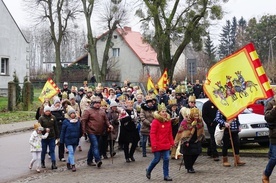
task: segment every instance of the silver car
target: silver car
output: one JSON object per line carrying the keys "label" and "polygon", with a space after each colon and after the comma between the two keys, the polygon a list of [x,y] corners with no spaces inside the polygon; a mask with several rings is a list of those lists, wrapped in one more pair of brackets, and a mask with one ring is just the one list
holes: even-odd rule
{"label": "silver car", "polygon": [[[256,114],[247,109],[246,109],[237,117],[239,117],[241,130],[239,134],[240,142],[243,143],[258,143],[262,146],[268,146],[269,142],[269,138],[268,137],[269,131],[267,123],[264,118],[264,115]],[[202,107],[204,103],[209,100],[206,98],[202,99],[196,99],[196,105],[202,112]],[[205,126],[205,130],[206,140],[210,139],[209,133],[208,132],[206,124]]]}

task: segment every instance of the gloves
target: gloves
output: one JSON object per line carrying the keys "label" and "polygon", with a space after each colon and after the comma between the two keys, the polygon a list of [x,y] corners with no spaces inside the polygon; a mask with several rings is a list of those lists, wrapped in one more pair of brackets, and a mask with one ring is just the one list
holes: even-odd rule
{"label": "gloves", "polygon": [[190,124],[193,126],[197,125],[197,121],[194,121]]}

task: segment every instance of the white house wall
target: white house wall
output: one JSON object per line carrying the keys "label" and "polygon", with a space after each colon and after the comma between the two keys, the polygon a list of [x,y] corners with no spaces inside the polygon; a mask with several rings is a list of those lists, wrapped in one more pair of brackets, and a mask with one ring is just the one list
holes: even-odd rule
{"label": "white house wall", "polygon": [[8,75],[1,75],[0,73],[0,89],[7,89],[8,87],[8,82],[13,80],[13,74],[15,70],[20,82],[23,82],[24,78],[24,77],[28,75],[28,65],[27,56],[28,44],[24,38],[12,17],[4,5],[2,0],[0,0],[0,10],[1,14],[0,19],[0,56],[1,58],[6,57],[4,58],[9,58],[9,64]]}
{"label": "white house wall", "polygon": [[[141,62],[135,54],[121,37],[116,33],[114,33],[112,41],[115,45],[109,50],[110,59],[113,59],[112,56],[112,48],[120,48],[120,53],[119,57],[114,59],[119,59],[118,60],[118,62],[115,67],[119,69],[120,71],[121,76],[120,78],[120,82],[123,82],[124,80],[128,80],[131,82],[135,82],[139,81],[140,77],[140,76],[143,72],[143,67]],[[104,49],[106,42],[107,41],[98,40],[97,45],[97,50],[98,58],[100,62],[100,66],[101,65],[103,56]],[[114,35],[118,35],[116,39],[114,39]]]}

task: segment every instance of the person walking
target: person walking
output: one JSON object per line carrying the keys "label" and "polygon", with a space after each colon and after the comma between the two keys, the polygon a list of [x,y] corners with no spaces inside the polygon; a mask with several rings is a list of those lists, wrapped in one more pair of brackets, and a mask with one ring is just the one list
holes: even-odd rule
{"label": "person walking", "polygon": [[90,141],[90,147],[88,153],[87,160],[87,164],[92,167],[92,159],[94,155],[96,163],[96,164],[98,168],[100,168],[102,164],[102,163],[99,151],[99,143],[100,137],[104,132],[105,128],[105,124],[109,129],[111,132],[113,129],[113,127],[110,123],[107,117],[105,110],[101,109],[101,98],[99,97],[92,97],[91,103],[91,107],[83,111],[81,118],[82,129],[83,137],[86,132]]}
{"label": "person walking", "polygon": [[[139,133],[137,127],[136,129],[137,119],[138,121],[136,112],[133,108],[132,102],[128,101],[127,104],[125,111],[124,109],[121,110],[119,119],[121,124],[120,129],[120,131],[119,142],[122,143],[124,151],[125,158],[127,163],[136,161],[135,160],[134,155],[138,142],[140,139]],[[129,148],[130,143],[131,143],[131,147]]]}
{"label": "person walking", "polygon": [[262,180],[263,183],[270,183],[269,178],[271,175],[276,164],[276,106],[276,100],[274,95],[274,98],[269,101],[266,106],[264,115],[265,117],[266,122],[267,120],[269,131],[269,138],[270,142],[269,147],[269,160],[263,173]]}
{"label": "person walking", "polygon": [[140,132],[142,136],[142,151],[143,157],[147,157],[146,152],[146,146],[149,136],[151,125],[151,123],[153,119],[153,114],[157,109],[156,105],[153,105],[153,100],[151,96],[146,96],[146,103],[142,103],[141,107],[140,118],[140,119],[142,123],[141,127]]}
{"label": "person walking", "polygon": [[41,162],[41,166],[42,168],[46,168],[45,163],[45,157],[47,150],[47,146],[49,146],[49,148],[52,164],[51,168],[53,169],[57,169],[56,162],[55,151],[56,139],[58,142],[59,138],[59,131],[56,118],[55,116],[51,114],[51,107],[47,106],[45,106],[44,109],[44,113],[43,115],[39,117],[38,121],[44,129],[49,128],[50,130],[48,137],[46,139],[42,139],[42,143]]}
{"label": "person walking", "polygon": [[47,127],[46,132],[43,136],[42,132],[45,130],[43,129],[45,128],[41,127],[40,123],[36,122],[34,125],[34,131],[33,131],[29,140],[31,155],[32,153],[32,160],[31,160],[29,165],[29,169],[32,169],[34,163],[37,162],[36,169],[37,172],[40,173],[41,161],[41,156],[42,146],[41,141],[42,139],[46,139],[48,137],[50,129],[48,128]]}
{"label": "person walking", "polygon": [[167,181],[172,181],[172,179],[169,175],[169,168],[170,150],[172,146],[173,148],[174,143],[172,133],[172,129],[171,125],[170,116],[167,112],[167,109],[164,103],[162,103],[158,105],[158,111],[154,111],[154,118],[152,122],[150,132],[151,146],[151,150],[154,155],[153,159],[149,165],[146,170],[146,177],[151,180],[151,173],[162,157],[163,159],[163,172],[164,180]]}
{"label": "person walking", "polygon": [[215,121],[216,122],[220,125],[220,129],[221,128],[225,127],[224,133],[222,141],[223,141],[222,153],[223,159],[223,166],[225,167],[229,167],[231,166],[229,162],[228,161],[228,148],[231,147],[231,142],[230,137],[232,138],[234,149],[235,155],[234,160],[235,158],[235,165],[242,166],[246,164],[246,163],[241,161],[240,158],[239,152],[240,148],[240,142],[238,134],[240,131],[240,122],[238,116],[236,118],[229,120],[227,120],[225,116],[218,110],[217,111]]}
{"label": "person walking", "polygon": [[209,134],[210,134],[210,142],[207,150],[207,154],[215,161],[219,161],[219,155],[217,150],[217,146],[215,140],[214,135],[217,124],[218,123],[214,121],[215,117],[216,119],[217,107],[209,100],[203,104],[202,111],[202,117],[207,126]]}
{"label": "person walking", "polygon": [[63,123],[60,135],[60,143],[65,145],[68,151],[67,167],[70,171],[71,168],[73,173],[76,171],[74,155],[75,153],[75,151],[79,143],[79,139],[81,136],[82,135],[81,130],[81,124],[76,114],[76,111],[72,108],[68,110],[67,115],[68,113],[68,118],[66,118],[63,122]]}
{"label": "person walking", "polygon": [[194,167],[193,166],[199,155],[202,151],[202,148],[201,143],[204,138],[204,126],[203,121],[198,108],[191,108],[189,112],[189,114],[181,123],[179,127],[178,132],[175,139],[175,143],[176,147],[181,142],[180,151],[183,155],[184,165],[185,163],[185,168],[187,169],[187,173],[195,173]]}

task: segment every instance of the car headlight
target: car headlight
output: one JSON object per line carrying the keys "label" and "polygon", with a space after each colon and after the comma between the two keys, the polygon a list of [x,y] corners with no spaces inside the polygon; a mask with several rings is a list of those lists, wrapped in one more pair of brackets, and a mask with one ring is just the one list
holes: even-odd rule
{"label": "car headlight", "polygon": [[241,124],[240,127],[242,129],[248,129],[249,128],[247,124]]}

